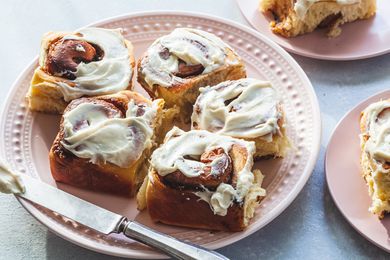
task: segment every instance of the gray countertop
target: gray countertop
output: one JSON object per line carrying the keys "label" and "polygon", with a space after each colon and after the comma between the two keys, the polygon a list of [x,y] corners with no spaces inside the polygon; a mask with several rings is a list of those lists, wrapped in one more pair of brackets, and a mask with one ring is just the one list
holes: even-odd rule
{"label": "gray countertop", "polygon": [[[217,250],[232,259],[257,259],[261,258],[272,259],[311,259],[320,257],[321,259],[368,258],[389,258],[388,254],[366,240],[349,225],[336,207],[330,196],[325,180],[324,163],[324,155],[328,141],[334,128],[343,115],[355,105],[374,93],[390,88],[390,55],[358,61],[342,62],[320,61],[293,55],[311,80],[320,103],[323,126],[323,132],[320,155],[313,174],[302,191],[292,204],[278,217],[264,228],[250,236],[232,245]],[[125,13],[150,10],[183,10],[207,13],[227,18],[247,25],[234,0],[198,0],[194,1],[174,0],[131,0],[93,0],[85,1],[47,0],[41,1],[10,0],[1,2],[0,15],[0,103],[4,103],[6,94],[16,78],[32,59],[38,54],[40,39],[44,32],[52,30],[72,30],[100,19]],[[118,259],[93,252],[74,245],[51,233],[26,212],[12,196],[0,194],[0,259]]]}

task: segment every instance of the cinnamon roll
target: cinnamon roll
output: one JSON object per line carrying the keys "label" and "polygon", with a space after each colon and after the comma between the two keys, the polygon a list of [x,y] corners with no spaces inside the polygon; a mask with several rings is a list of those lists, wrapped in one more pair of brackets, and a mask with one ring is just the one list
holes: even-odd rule
{"label": "cinnamon roll", "polygon": [[191,119],[192,129],[202,129],[219,134],[226,135],[255,142],[256,146],[256,152],[254,155],[256,158],[265,156],[282,157],[289,146],[289,142],[285,133],[284,116],[282,105],[277,92],[268,81],[264,81],[248,78],[238,80],[223,82],[215,86],[210,86],[200,89],[201,93],[195,102],[194,109]]}
{"label": "cinnamon roll", "polygon": [[61,120],[59,132],[51,148],[49,156],[52,175],[56,181],[88,189],[131,196],[135,195],[147,172],[147,161],[152,149],[155,145],[154,142],[162,120],[164,101],[159,99],[152,102],[141,95],[130,91],[122,91],[115,94],[95,97],[85,97],[71,101],[65,110]]}
{"label": "cinnamon roll", "polygon": [[294,37],[303,34],[309,33],[313,31],[317,28],[327,28],[327,37],[336,37],[342,32],[340,25],[362,19],[367,19],[375,15],[376,9],[376,0],[288,0],[260,0],[259,8],[262,13],[271,12],[273,19],[270,24],[271,30],[275,33],[285,37]]}
{"label": "cinnamon roll", "polygon": [[120,29],[85,28],[72,33],[64,32],[50,32],[44,35],[41,45],[38,68],[35,70],[27,97],[30,109],[36,111],[55,113],[62,113],[66,106],[71,100],[85,96],[95,96],[115,93],[127,89],[131,89],[131,81],[135,64],[132,44],[123,37]]}
{"label": "cinnamon roll", "polygon": [[367,184],[372,201],[371,206],[369,210],[380,218],[383,218],[385,213],[390,212],[390,127],[390,99],[381,101],[369,105],[362,113],[360,121],[361,135],[361,158],[362,174]]}
{"label": "cinnamon roll", "polygon": [[173,225],[216,230],[239,231],[245,229],[254,215],[254,211],[260,199],[265,195],[265,191],[261,186],[263,176],[259,170],[252,171],[253,161],[253,156],[255,149],[254,143],[226,136],[219,135],[203,130],[193,130],[186,133],[175,126],[167,135],[163,144],[152,153],[149,172],[137,196],[139,208],[142,209],[146,207],[151,217],[154,221]]}
{"label": "cinnamon roll", "polygon": [[177,28],[169,34],[157,39],[140,59],[138,63],[138,81],[147,92],[153,97],[163,98],[166,102],[167,106],[172,107],[176,105],[179,107],[184,118],[190,116],[192,111],[192,106],[196,99],[199,93],[198,88],[209,85],[213,85],[223,81],[246,77],[246,73],[244,65],[240,58],[229,46],[216,36],[210,33],[199,30],[188,28]]}

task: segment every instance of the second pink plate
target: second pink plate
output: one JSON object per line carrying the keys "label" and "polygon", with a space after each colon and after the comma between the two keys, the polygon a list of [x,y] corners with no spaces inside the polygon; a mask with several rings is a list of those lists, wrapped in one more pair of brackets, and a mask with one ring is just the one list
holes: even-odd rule
{"label": "second pink plate", "polygon": [[373,243],[387,251],[390,252],[390,217],[388,216],[381,220],[376,216],[370,213],[368,210],[371,201],[368,192],[367,185],[361,176],[360,163],[360,141],[359,136],[360,132],[359,125],[360,114],[362,110],[372,103],[380,100],[390,98],[390,91],[388,90],[371,97],[361,103],[350,111],[346,115],[340,122],[334,131],[327,149],[325,163],[326,176],[329,189],[332,196],[337,206],[344,216],[356,230]]}
{"label": "second pink plate", "polygon": [[377,0],[377,12],[375,16],[369,19],[346,24],[342,26],[342,32],[340,36],[336,38],[328,39],[325,35],[324,30],[318,30],[309,34],[289,39],[273,34],[269,27],[270,20],[258,10],[260,0],[236,0],[243,14],[251,25],[260,32],[270,38],[288,51],[304,56],[314,58],[328,60],[353,60],[367,58],[384,54],[390,52],[390,3],[386,0]]}

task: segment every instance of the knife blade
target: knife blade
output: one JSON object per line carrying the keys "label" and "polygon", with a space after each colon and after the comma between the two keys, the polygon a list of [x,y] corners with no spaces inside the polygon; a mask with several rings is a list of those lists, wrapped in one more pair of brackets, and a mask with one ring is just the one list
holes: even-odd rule
{"label": "knife blade", "polygon": [[68,193],[62,191],[50,185],[46,185],[40,181],[32,177],[22,174],[21,176],[22,180],[26,187],[25,193],[16,195],[33,202],[86,226],[104,234],[108,234],[114,232],[119,223],[124,217],[88,202]]}
{"label": "knife blade", "polygon": [[40,205],[61,215],[104,234],[117,233],[121,233],[130,238],[150,246],[156,248],[173,257],[180,259],[229,259],[218,253],[193,244],[183,242],[177,239],[151,229],[134,221],[129,220],[125,217],[102,208],[40,181],[27,175],[22,174],[21,177],[26,188],[24,193],[15,195],[17,196]]}

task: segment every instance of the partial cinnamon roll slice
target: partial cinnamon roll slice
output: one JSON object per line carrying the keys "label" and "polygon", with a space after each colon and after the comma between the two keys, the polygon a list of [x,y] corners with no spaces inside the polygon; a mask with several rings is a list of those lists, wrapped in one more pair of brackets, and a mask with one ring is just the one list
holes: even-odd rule
{"label": "partial cinnamon roll slice", "polygon": [[293,37],[311,32],[318,28],[327,28],[327,37],[337,37],[342,32],[340,25],[362,19],[367,19],[375,15],[376,9],[376,0],[260,0],[259,10],[265,13],[270,12],[273,19],[270,24],[271,30],[275,33],[285,37]]}
{"label": "partial cinnamon roll slice", "polygon": [[252,171],[253,161],[253,155],[255,151],[254,143],[219,135],[203,130],[193,130],[186,133],[175,126],[167,135],[163,144],[152,153],[149,172],[137,196],[138,205],[140,209],[147,208],[150,215],[154,221],[173,225],[216,230],[239,231],[244,229],[248,226],[260,199],[265,196],[266,192],[261,186],[263,176],[259,170]]}
{"label": "partial cinnamon roll slice", "polygon": [[55,180],[82,188],[131,196],[135,195],[146,174],[148,166],[148,159],[154,146],[159,130],[161,132],[164,101],[159,99],[152,102],[141,95],[130,91],[122,91],[115,94],[96,97],[87,97],[74,100],[65,109],[60,126],[60,130],[52,146],[49,154],[51,171]]}
{"label": "partial cinnamon roll slice", "polygon": [[133,47],[131,43],[122,36],[121,29],[85,28],[72,33],[64,32],[50,32],[44,35],[41,45],[38,68],[35,70],[27,97],[30,109],[36,111],[55,113],[62,113],[67,105],[71,100],[85,96],[95,96],[115,93],[127,89],[131,89],[131,81],[135,64],[133,53]]}
{"label": "partial cinnamon roll slice", "polygon": [[371,104],[362,112],[360,121],[361,135],[361,159],[362,175],[367,183],[372,201],[371,207],[369,209],[371,213],[377,214],[379,218],[383,218],[385,213],[390,213],[390,126],[390,99]]}
{"label": "partial cinnamon roll slice", "polygon": [[137,66],[138,74],[138,81],[147,92],[154,98],[163,98],[169,107],[176,105],[180,108],[183,118],[186,119],[191,115],[193,105],[199,93],[199,88],[209,85],[213,85],[226,80],[231,80],[246,77],[246,73],[244,65],[240,58],[229,46],[216,36],[210,33],[195,29],[187,28],[177,28],[169,34],[157,39],[140,59]]}
{"label": "partial cinnamon roll slice", "polygon": [[192,129],[202,129],[219,134],[226,135],[255,142],[256,146],[256,153],[253,155],[257,158],[266,156],[279,157],[283,157],[290,144],[286,135],[284,114],[281,101],[276,90],[272,87],[271,82],[248,78],[238,80],[223,82],[215,86],[210,86],[200,89],[201,93],[195,102],[194,109],[191,119]]}

